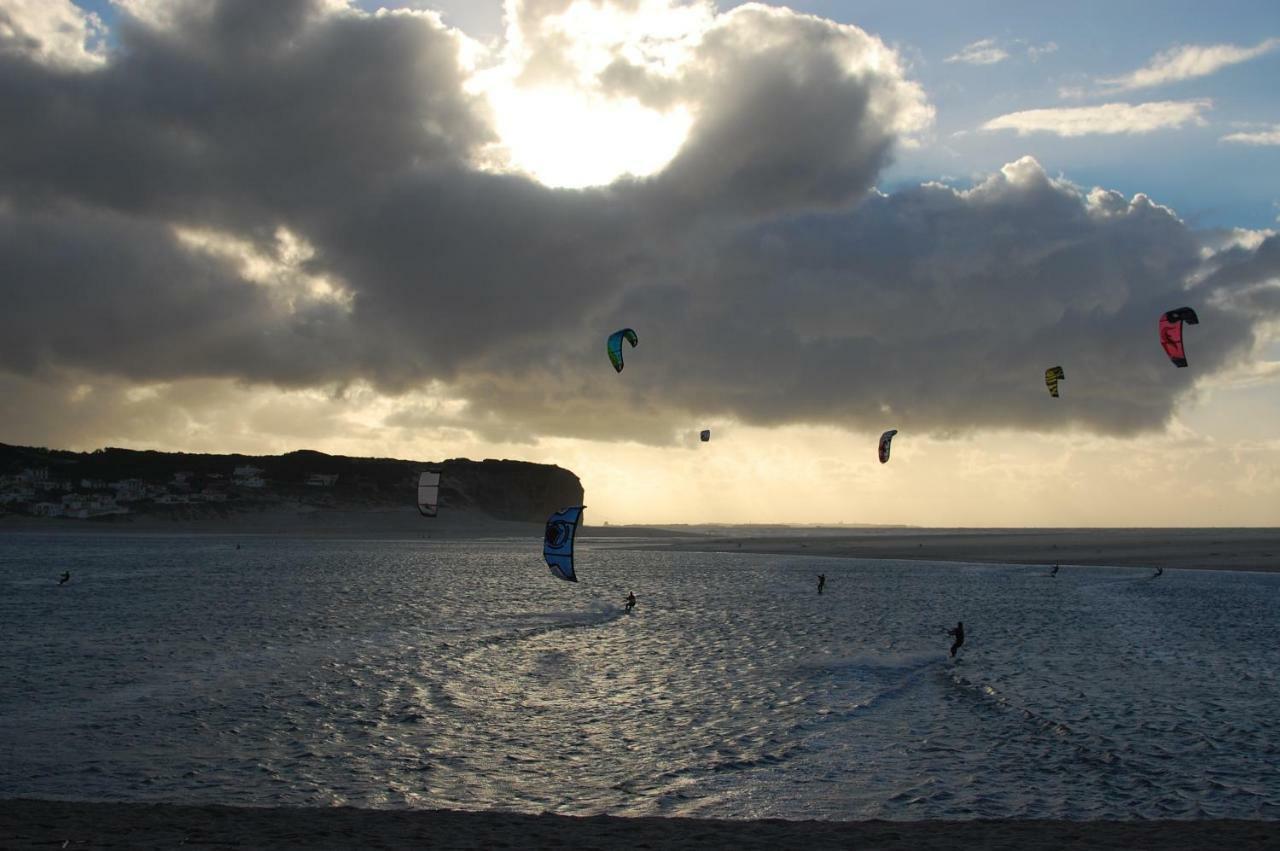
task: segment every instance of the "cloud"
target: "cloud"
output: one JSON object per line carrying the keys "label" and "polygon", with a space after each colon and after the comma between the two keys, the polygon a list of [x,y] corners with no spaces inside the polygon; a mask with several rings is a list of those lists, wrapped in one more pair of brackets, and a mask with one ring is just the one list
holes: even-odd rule
{"label": "cloud", "polygon": [[1280,145],[1280,125],[1272,125],[1268,129],[1236,132],[1220,137],[1220,141],[1255,146],[1273,146]]}
{"label": "cloud", "polygon": [[80,9],[69,0],[7,0],[0,10],[0,58],[6,55],[26,58],[54,68],[65,70],[85,70],[99,67],[106,59],[100,45],[106,31],[98,16]]}
{"label": "cloud", "polygon": [[[558,185],[584,186],[572,174],[655,176],[652,189],[673,201],[696,196],[698,206],[757,209],[775,203],[767,195],[781,193],[788,204],[802,192],[818,205],[842,202],[866,190],[889,156],[894,143],[931,125],[934,113],[919,85],[907,79],[896,54],[880,41],[855,27],[752,3],[718,15],[710,3],[683,4],[662,0],[592,3],[558,1],[513,6],[504,65],[486,78],[487,89],[501,104],[499,123],[522,123],[508,135],[534,136],[535,162],[513,150],[516,163]],[[543,115],[520,117],[531,103],[549,110]],[[626,159],[626,169],[609,168],[614,159]],[[750,198],[737,194],[750,184]]]}
{"label": "cloud", "polygon": [[959,52],[945,59],[946,63],[960,63],[976,65],[989,65],[999,63],[1009,58],[1009,53],[997,45],[994,39],[987,38],[977,41],[968,45]]}
{"label": "cloud", "polygon": [[1269,38],[1252,47],[1245,47],[1229,44],[1207,45],[1179,45],[1158,53],[1142,68],[1121,76],[1099,80],[1101,92],[1116,93],[1153,87],[1210,75],[1224,68],[1260,57],[1280,47],[1280,38]]}
{"label": "cloud", "polygon": [[667,217],[675,209],[691,207],[730,214],[846,204],[866,192],[889,159],[894,142],[931,124],[934,115],[919,86],[906,80],[894,54],[862,30],[783,10],[749,4],[720,17],[698,47],[694,67],[681,78],[681,98],[693,99],[696,118],[683,148],[648,185]]}
{"label": "cloud", "polygon": [[1032,44],[1027,46],[1027,55],[1033,62],[1038,60],[1043,56],[1055,53],[1060,49],[1057,43],[1051,41],[1043,44],[1037,45]]}
{"label": "cloud", "polygon": [[1138,134],[1187,125],[1205,126],[1207,123],[1200,113],[1212,108],[1212,101],[1207,99],[1152,102],[1136,104],[1112,103],[1086,107],[1033,109],[1002,115],[988,121],[981,128],[985,130],[1013,129],[1021,136],[1037,132],[1045,132],[1067,137],[1101,134]]}
{"label": "cloud", "polygon": [[[994,65],[1009,59],[1013,56],[1007,48],[1000,45],[996,39],[988,38],[971,43],[957,53],[944,59],[945,63],[961,63],[975,65]],[[1037,62],[1041,57],[1055,52],[1059,49],[1057,43],[1032,44],[1023,39],[1016,39],[1009,43],[1011,48],[1023,53],[1031,62]]]}
{"label": "cloud", "polygon": [[[1130,434],[1163,427],[1200,377],[1231,368],[1249,354],[1279,309],[1265,287],[1275,238],[1206,253],[1204,238],[1150,198],[1076,187],[1023,158],[965,190],[932,183],[887,194],[873,190],[900,139],[929,125],[932,108],[885,45],[857,28],[753,4],[711,17],[696,35],[652,57],[593,44],[585,55],[550,37],[505,79],[583,85],[596,97],[688,112],[688,130],[669,162],[653,173],[575,190],[546,186],[494,154],[504,144],[471,43],[430,14],[370,15],[320,2],[227,0],[165,6],[163,21],[126,14],[117,34],[121,47],[98,69],[68,74],[25,54],[0,56],[0,112],[24,115],[0,144],[0,376],[18,391],[0,394],[0,421],[55,434],[81,387],[112,389],[83,421],[102,434],[145,434],[148,416],[168,434],[209,440],[186,393],[234,404],[233,387],[281,397],[233,434],[313,434],[305,419],[334,398],[328,426],[361,435],[396,429],[477,437],[509,444],[575,437],[669,445],[706,423],[908,429],[948,436],[985,428]],[[1155,316],[1180,303],[1195,303],[1203,322],[1189,337],[1193,370],[1172,370],[1154,339]],[[665,6],[641,2],[545,3],[515,6],[528,33],[579,8],[657,15]],[[619,377],[604,358],[604,336],[627,324],[642,340]],[[1070,402],[1045,406],[1042,373],[1048,363],[1068,364]],[[161,388],[139,401],[130,387]]]}

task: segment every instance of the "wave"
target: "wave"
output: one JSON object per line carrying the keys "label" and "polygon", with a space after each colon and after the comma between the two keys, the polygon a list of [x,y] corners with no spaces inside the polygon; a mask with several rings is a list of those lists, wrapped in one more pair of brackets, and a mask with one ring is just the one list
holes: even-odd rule
{"label": "wave", "polygon": [[955,667],[947,671],[947,678],[960,692],[982,705],[1023,720],[1028,728],[1039,734],[1043,734],[1073,749],[1073,761],[1092,764],[1110,773],[1116,773],[1125,762],[1120,752],[1128,749],[1113,738],[1099,732],[1077,730],[1065,722],[1022,704],[989,683],[971,680]]}

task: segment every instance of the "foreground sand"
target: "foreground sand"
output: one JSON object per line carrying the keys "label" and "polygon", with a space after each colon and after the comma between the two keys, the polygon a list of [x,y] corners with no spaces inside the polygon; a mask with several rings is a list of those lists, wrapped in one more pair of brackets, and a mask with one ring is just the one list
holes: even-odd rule
{"label": "foreground sand", "polygon": [[632,549],[664,549],[684,551],[717,551],[795,555],[1039,565],[1086,565],[1238,570],[1280,572],[1280,529],[1127,529],[919,530],[872,530],[824,534],[730,535],[682,539],[656,544],[635,544]]}
{"label": "foreground sand", "polygon": [[1228,821],[1075,822],[1062,821],[868,822],[807,822],[554,816],[442,811],[378,811],[343,808],[323,809],[254,808],[0,800],[0,847],[5,848],[292,848],[325,849],[394,848],[494,849],[505,848],[645,848],[826,849],[863,848],[886,849],[1133,849],[1280,848],[1280,822]]}

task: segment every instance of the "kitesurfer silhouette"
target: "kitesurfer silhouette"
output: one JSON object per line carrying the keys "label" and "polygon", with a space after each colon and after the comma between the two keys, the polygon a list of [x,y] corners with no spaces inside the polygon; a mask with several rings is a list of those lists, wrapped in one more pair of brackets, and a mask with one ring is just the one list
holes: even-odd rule
{"label": "kitesurfer silhouette", "polygon": [[60,585],[66,584],[70,579],[70,575],[69,571],[64,571],[59,580],[58,583]]}
{"label": "kitesurfer silhouette", "polygon": [[948,635],[954,636],[955,640],[950,649],[950,656],[954,658],[959,648],[963,646],[964,642],[964,629],[963,622],[958,622],[956,628],[947,631]]}
{"label": "kitesurfer silhouette", "polygon": [[826,579],[824,574],[818,574],[818,594],[821,595],[825,586]]}
{"label": "kitesurfer silhouette", "polygon": [[1055,564],[1051,571],[1050,576],[1056,576],[1059,570],[1059,565]]}
{"label": "kitesurfer silhouette", "polygon": [[636,598],[634,592],[630,592],[626,598],[625,611],[630,613],[636,604]]}
{"label": "kitesurfer silhouette", "polygon": [[1163,567],[1157,567],[1154,572],[1152,578],[1157,578],[1161,576],[1163,572]]}

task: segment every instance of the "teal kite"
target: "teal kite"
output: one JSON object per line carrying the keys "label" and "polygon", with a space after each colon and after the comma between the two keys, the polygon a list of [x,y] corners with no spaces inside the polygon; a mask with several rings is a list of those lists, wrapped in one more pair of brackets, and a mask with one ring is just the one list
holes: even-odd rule
{"label": "teal kite", "polygon": [[610,360],[616,372],[620,373],[624,367],[622,348],[622,342],[624,338],[634,347],[638,344],[638,338],[633,329],[625,328],[610,334],[607,343],[607,349]]}

